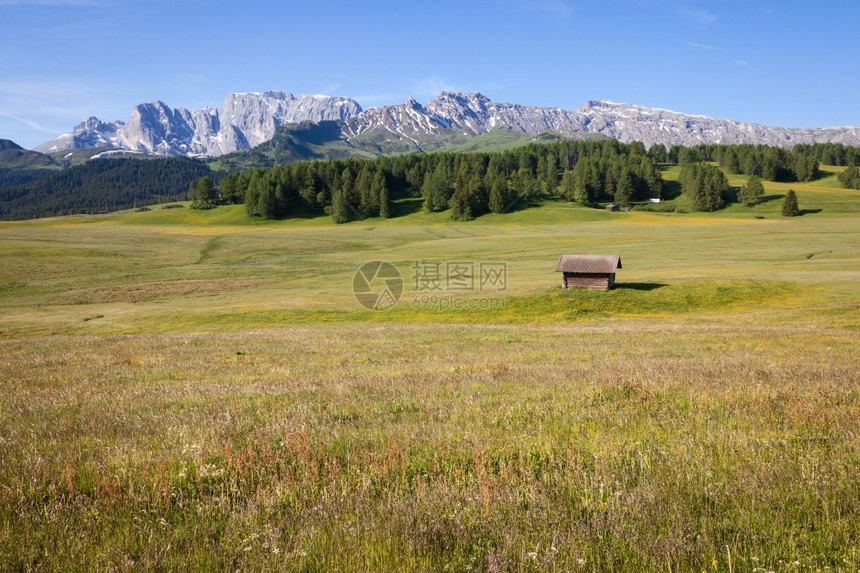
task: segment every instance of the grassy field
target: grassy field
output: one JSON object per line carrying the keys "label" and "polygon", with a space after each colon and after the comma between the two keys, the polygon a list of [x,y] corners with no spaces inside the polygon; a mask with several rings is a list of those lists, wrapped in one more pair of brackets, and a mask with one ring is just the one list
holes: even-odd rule
{"label": "grassy field", "polygon": [[[0,570],[487,571],[857,571],[860,530],[860,369],[856,357],[860,311],[860,195],[835,186],[835,167],[829,176],[810,184],[766,184],[766,201],[753,208],[733,206],[714,214],[609,213],[549,200],[539,207],[455,224],[438,212],[333,226],[328,219],[248,220],[240,206],[201,211],[181,209],[0,224]],[[620,254],[618,288],[608,293],[560,290],[555,264],[560,253]],[[360,264],[388,260],[400,270],[405,288],[398,304],[384,312],[364,309],[353,296],[353,277]],[[421,290],[422,269],[448,263],[505,264],[505,281],[469,290]],[[779,215],[782,194],[794,187],[804,216],[788,219]]]}

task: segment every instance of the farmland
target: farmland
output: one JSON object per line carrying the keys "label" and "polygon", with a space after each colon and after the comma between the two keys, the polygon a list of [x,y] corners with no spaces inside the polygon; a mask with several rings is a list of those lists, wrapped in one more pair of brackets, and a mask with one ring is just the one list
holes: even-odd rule
{"label": "farmland", "polygon": [[[745,571],[856,570],[860,506],[860,368],[855,357],[860,311],[860,196],[836,186],[833,167],[827,176],[811,184],[766,183],[764,202],[752,208],[735,205],[710,214],[612,213],[548,199],[536,207],[461,223],[401,206],[405,216],[333,225],[330,218],[249,219],[240,206],[201,211],[181,209],[0,223],[0,570],[109,570],[466,571]],[[560,290],[554,264],[562,253],[620,254],[623,264],[616,289],[607,293]],[[405,283],[399,303],[387,310],[365,310],[352,295],[355,269],[374,259],[391,262]],[[420,263],[504,264],[505,282],[421,290]],[[787,219],[778,213],[787,188],[796,189],[803,216]]]}

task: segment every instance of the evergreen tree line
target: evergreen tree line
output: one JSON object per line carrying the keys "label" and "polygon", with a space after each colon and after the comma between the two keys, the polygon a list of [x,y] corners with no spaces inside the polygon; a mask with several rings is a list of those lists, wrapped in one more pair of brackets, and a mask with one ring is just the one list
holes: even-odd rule
{"label": "evergreen tree line", "polygon": [[815,144],[797,144],[792,150],[793,153],[810,156],[817,160],[821,164],[837,166],[855,166],[860,165],[860,148],[844,145],[840,143],[817,143]]}
{"label": "evergreen tree line", "polygon": [[783,148],[764,145],[741,144],[737,145],[703,144],[689,148],[678,146],[672,148],[667,155],[667,162],[683,166],[691,163],[704,162],[714,162],[731,174],[740,174],[753,175],[768,181],[798,182],[812,181],[820,176],[819,163],[811,149],[801,153],[804,148],[788,150]]}
{"label": "evergreen tree line", "polygon": [[[780,174],[784,177],[793,175],[792,166],[797,163],[799,157],[807,158],[806,165],[800,167],[801,172],[812,164],[810,159],[820,164],[840,166],[860,165],[860,148],[837,143],[818,143],[814,144],[798,144],[790,150],[766,145],[738,144],[702,144],[691,147],[673,145],[668,151],[664,144],[652,144],[647,153],[656,163],[681,165],[694,162],[715,162],[733,174],[743,173],[769,179],[764,173],[774,176],[774,167],[782,167],[785,171]],[[771,157],[765,169],[765,158],[769,154]],[[797,180],[806,180],[799,176]]]}
{"label": "evergreen tree line", "polygon": [[763,193],[762,181],[810,181],[820,176],[818,157],[844,162],[857,158],[857,149],[835,144],[798,145],[792,150],[764,145],[735,145],[705,144],[692,147],[653,145],[648,149],[640,142],[624,144],[614,140],[593,141],[562,141],[549,144],[533,144],[512,150],[492,152],[414,154],[382,157],[374,160],[346,159],[295,163],[230,174],[222,182],[213,202],[244,203],[250,215],[271,218],[326,213],[339,223],[374,216],[391,217],[392,201],[407,197],[421,197],[426,212],[449,210],[453,220],[469,220],[488,212],[503,213],[541,197],[558,195],[586,206],[609,202],[623,206],[661,196],[662,180],[657,164],[692,165],[682,176],[682,192],[689,197],[695,210],[716,210],[728,201],[728,184],[723,172],[705,162],[714,162],[731,174],[747,174],[751,178],[738,194],[744,204],[754,204]]}
{"label": "evergreen tree line", "polygon": [[662,180],[658,170],[641,143],[625,144],[612,140],[595,141],[562,141],[549,144],[533,144],[502,152],[438,153],[385,156],[373,160],[349,159],[293,163],[227,175],[220,183],[220,203],[244,203],[250,216],[277,218],[300,214],[329,213],[337,223],[376,216],[391,217],[393,200],[407,198],[421,198],[423,207],[428,212],[450,210],[453,220],[469,220],[485,213],[504,213],[536,199],[561,193],[564,197],[589,205],[608,200],[623,204],[660,195]]}
{"label": "evergreen tree line", "polygon": [[140,159],[134,158],[103,158],[87,162],[25,184],[0,189],[0,219],[24,219],[71,214],[104,212],[186,199],[188,184],[212,172],[202,161],[181,157]]}

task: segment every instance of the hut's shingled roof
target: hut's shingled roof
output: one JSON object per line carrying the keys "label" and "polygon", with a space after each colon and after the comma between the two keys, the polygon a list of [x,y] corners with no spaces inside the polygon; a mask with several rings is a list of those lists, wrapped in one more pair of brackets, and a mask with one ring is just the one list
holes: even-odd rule
{"label": "hut's shingled roof", "polygon": [[583,273],[592,274],[610,274],[615,273],[617,268],[622,268],[621,260],[619,256],[615,255],[561,255],[555,272]]}

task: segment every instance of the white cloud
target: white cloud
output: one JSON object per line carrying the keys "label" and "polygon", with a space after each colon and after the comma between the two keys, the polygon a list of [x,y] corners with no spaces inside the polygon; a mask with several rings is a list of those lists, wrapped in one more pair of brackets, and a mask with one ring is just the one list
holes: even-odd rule
{"label": "white cloud", "polygon": [[691,47],[710,50],[714,51],[718,51],[725,52],[726,50],[722,48],[698,43],[691,42],[687,42],[687,45]]}
{"label": "white cloud", "polygon": [[38,123],[32,120],[25,118],[9,113],[0,110],[0,115],[14,120],[19,123],[26,125],[34,130],[52,134],[56,134],[58,130],[43,127]]}
{"label": "white cloud", "polygon": [[742,60],[736,60],[735,63],[736,64],[749,70],[754,72],[758,72],[759,70],[751,64],[749,62]]}
{"label": "white cloud", "polygon": [[[0,131],[14,136],[13,140],[24,146],[34,146],[62,133],[70,132],[74,125],[93,115],[105,120],[127,119],[132,106],[129,102],[131,95],[121,93],[113,86],[95,82],[87,82],[82,79],[63,79],[51,80],[40,78],[18,78],[0,84],[0,109],[4,110],[0,116]],[[40,134],[51,134],[45,138]]]}

